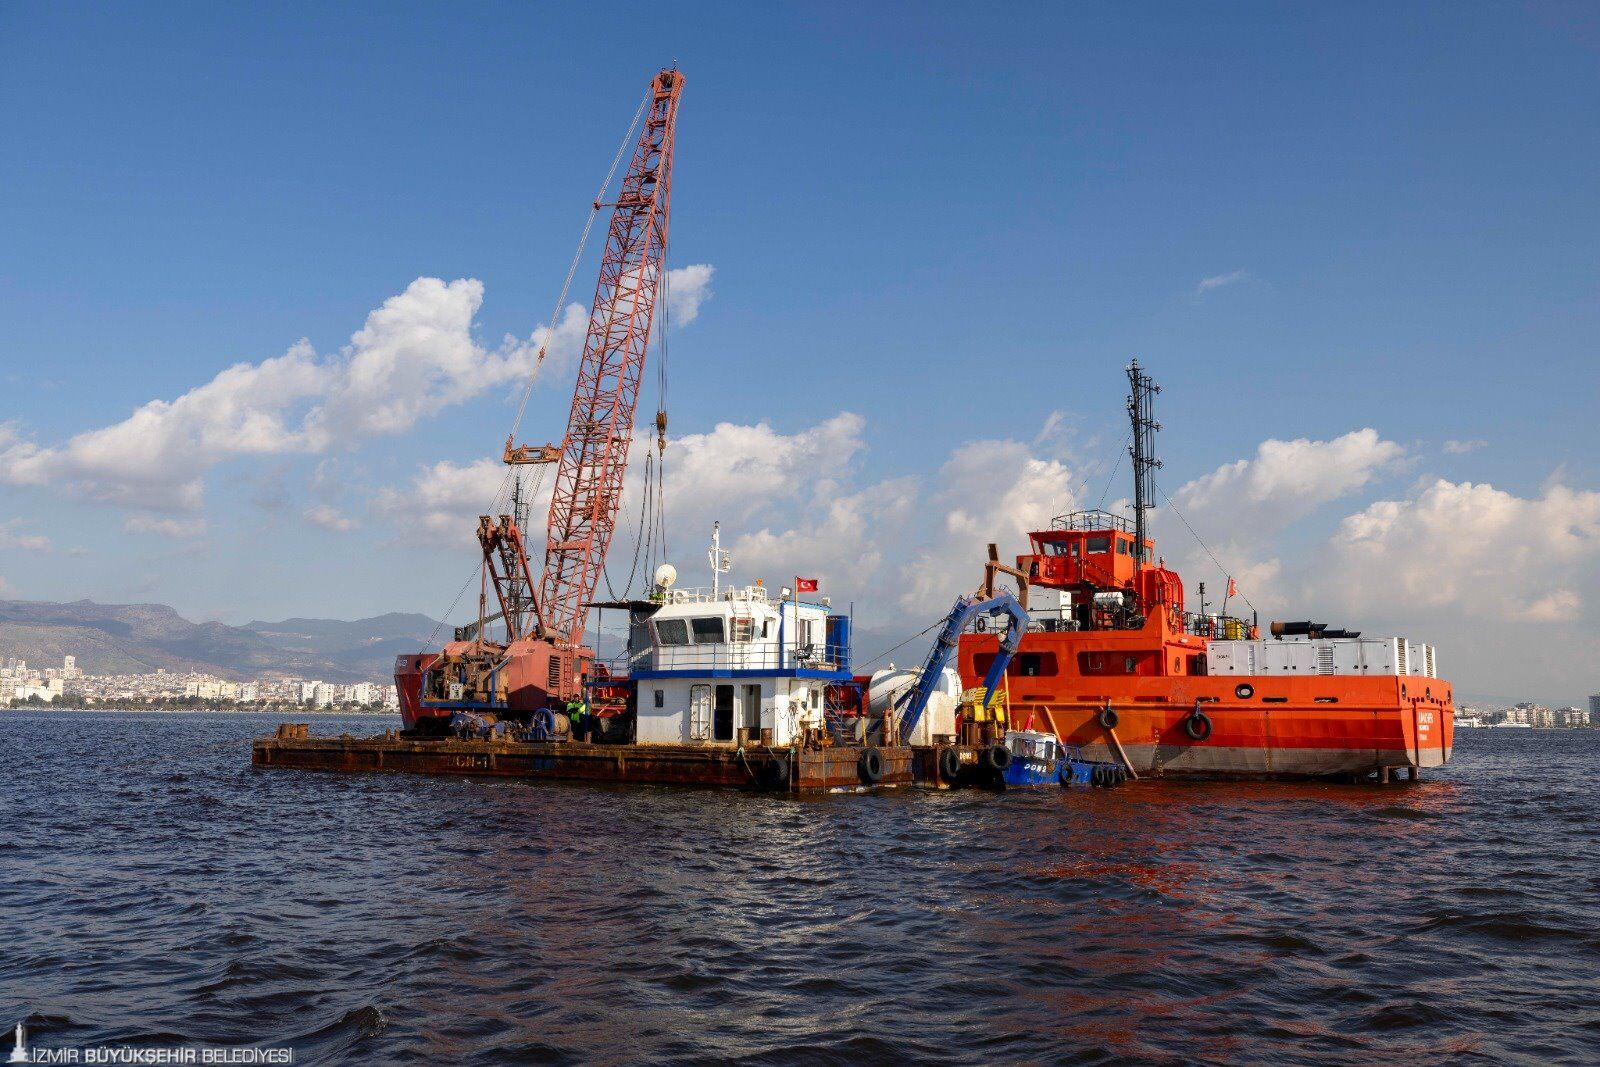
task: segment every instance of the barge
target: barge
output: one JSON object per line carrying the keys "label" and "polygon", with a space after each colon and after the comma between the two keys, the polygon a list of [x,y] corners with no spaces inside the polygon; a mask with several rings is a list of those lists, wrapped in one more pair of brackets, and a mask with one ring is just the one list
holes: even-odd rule
{"label": "barge", "polygon": [[395,730],[372,738],[310,736],[304,724],[283,724],[274,736],[255,739],[252,750],[252,765],[262,768],[344,772],[398,773],[716,787],[803,794],[858,791],[872,787],[909,784],[913,778],[912,753],[907,749],[842,746],[784,749],[770,746],[695,748],[669,744],[604,744],[523,740],[495,735],[420,739]]}

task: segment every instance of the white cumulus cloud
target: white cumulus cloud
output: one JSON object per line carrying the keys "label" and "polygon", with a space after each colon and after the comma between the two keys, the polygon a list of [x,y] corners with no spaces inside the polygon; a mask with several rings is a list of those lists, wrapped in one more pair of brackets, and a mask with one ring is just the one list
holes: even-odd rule
{"label": "white cumulus cloud", "polygon": [[687,326],[697,318],[702,304],[713,295],[711,284],[716,269],[710,264],[693,264],[680,268],[670,269],[667,273],[666,293],[671,324],[675,326]]}
{"label": "white cumulus cloud", "polygon": [[124,518],[123,530],[131,534],[151,534],[173,538],[184,539],[200,537],[206,532],[208,525],[204,518],[196,516],[186,517],[177,517],[157,515],[144,512],[134,512]]}
{"label": "white cumulus cloud", "polygon": [[921,527],[932,532],[926,543],[906,555],[898,569],[900,606],[911,613],[924,614],[946,610],[957,594],[972,592],[980,584],[988,543],[995,542],[1003,561],[1027,550],[1027,534],[1047,527],[1054,515],[1079,508],[1071,471],[1062,461],[1037,457],[1026,444],[1012,440],[982,440],[957,446],[937,476],[938,488],[918,511]]}
{"label": "white cumulus cloud", "polygon": [[[498,457],[486,457],[464,464],[444,460],[418,469],[407,487],[379,490],[371,507],[397,541],[456,546],[474,544],[478,516],[490,513],[492,508],[505,506],[499,495],[506,482],[507,468]],[[547,485],[530,506],[537,535],[530,534],[530,541],[543,542],[544,516],[548,509],[549,492]]]}
{"label": "white cumulus cloud", "polygon": [[307,521],[326,529],[337,532],[349,532],[359,527],[359,521],[340,512],[336,507],[326,504],[319,504],[306,509],[303,514]]}
{"label": "white cumulus cloud", "polygon": [[[588,314],[579,304],[567,305],[554,328],[541,326],[525,339],[508,337],[491,349],[476,340],[472,326],[485,296],[481,281],[422,277],[372,311],[344,348],[321,356],[307,340],[298,341],[282,355],[254,363],[238,362],[173,400],[150,400],[119,423],[79,433],[60,445],[42,445],[22,436],[14,424],[0,425],[0,484],[50,487],[81,498],[147,512],[199,512],[205,475],[218,464],[234,457],[325,453],[336,446],[404,432],[442,409],[527,378],[540,345],[549,340],[548,357],[558,364],[581,350]],[[672,272],[672,299],[680,324],[692,321],[709,295],[713,268],[701,263]]]}
{"label": "white cumulus cloud", "polygon": [[1361,490],[1381,474],[1395,468],[1406,455],[1403,446],[1381,438],[1375,430],[1366,427],[1327,441],[1269,439],[1259,444],[1255,456],[1221,466],[1209,474],[1184,484],[1173,495],[1173,501],[1196,529],[1245,531],[1254,539],[1266,538],[1331,501]]}
{"label": "white cumulus cloud", "polygon": [[1439,479],[1407,499],[1378,501],[1343,520],[1331,541],[1321,584],[1324,598],[1355,608],[1380,604],[1414,613],[1433,614],[1444,610],[1486,620],[1495,618],[1525,622],[1561,622],[1578,618],[1583,604],[1579,589],[1592,581],[1592,565],[1600,555],[1600,493],[1552,485],[1537,498],[1522,498],[1489,485]]}
{"label": "white cumulus cloud", "polygon": [[15,548],[32,551],[46,551],[51,547],[49,539],[42,535],[25,533],[21,530],[25,520],[18,518],[0,522],[0,548]]}
{"label": "white cumulus cloud", "polygon": [[742,519],[761,512],[772,500],[808,498],[819,481],[834,482],[862,448],[863,418],[855,413],[842,412],[816,425],[786,435],[765,421],[754,424],[718,423],[712,431],[670,440],[666,460],[666,493],[670,508],[684,512]]}

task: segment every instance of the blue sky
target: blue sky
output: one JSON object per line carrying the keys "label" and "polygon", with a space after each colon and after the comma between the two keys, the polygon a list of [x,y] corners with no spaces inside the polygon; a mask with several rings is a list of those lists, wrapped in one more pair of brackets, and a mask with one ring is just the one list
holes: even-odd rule
{"label": "blue sky", "polygon": [[[1097,496],[1122,435],[1122,366],[1137,355],[1162,381],[1162,486],[1173,493],[1275,441],[1330,442],[1371,427],[1379,444],[1305,455],[1300,471],[1342,457],[1358,470],[1281,507],[1263,505],[1282,479],[1260,478],[1246,505],[1189,491],[1209,542],[1281,564],[1263,601],[1362,609],[1316,583],[1321,556],[1374,573],[1329,539],[1377,503],[1396,502],[1426,528],[1429,484],[1490,486],[1513,502],[1485,545],[1530,522],[1570,524],[1571,538],[1513,543],[1542,647],[1564,641],[1558,700],[1600,688],[1569,661],[1596,655],[1594,540],[1600,315],[1600,16],[1588,5],[1090,6],[862,5],[856,6],[166,5],[151,8],[5,4],[0,19],[0,366],[8,399],[0,474],[0,574],[11,597],[165,600],[196,618],[443,611],[472,557],[416,530],[404,508],[424,466],[473,463],[497,449],[516,405],[505,382],[431,409],[400,431],[206,461],[202,499],[176,511],[93,502],[72,466],[21,468],[17,442],[51,453],[155,400],[174,401],[237,362],[258,366],[303,339],[333,360],[371,313],[421,277],[482,282],[474,335],[488,351],[547,322],[585,210],[652,72],[676,60],[686,74],[673,209],[673,266],[713,266],[710,297],[671,340],[672,429],[716,453],[715,425],[766,426],[800,466],[772,468],[788,485],[721,502],[709,475],[686,494],[752,535],[745,558],[799,570],[878,556],[837,575],[885,606],[886,630],[969,583],[963,574],[906,601],[907,563],[955,571],[971,546],[946,534],[989,516],[1012,552],[1029,503],[960,489],[1014,483],[1028,461],[1049,496]],[[1469,592],[1378,606],[1362,614],[1465,642],[1515,606]],[[535,391],[527,437],[558,438],[571,378],[554,367]],[[1494,581],[1488,548],[1448,564],[1464,588]],[[1550,673],[1509,659],[1494,668],[1512,695]],[[867,515],[821,522],[836,499],[856,495]],[[578,272],[574,300],[590,296],[598,240]],[[305,521],[313,506],[337,510],[347,531]],[[905,510],[899,525],[878,522],[883,500]],[[698,508],[676,541],[698,544]]]}

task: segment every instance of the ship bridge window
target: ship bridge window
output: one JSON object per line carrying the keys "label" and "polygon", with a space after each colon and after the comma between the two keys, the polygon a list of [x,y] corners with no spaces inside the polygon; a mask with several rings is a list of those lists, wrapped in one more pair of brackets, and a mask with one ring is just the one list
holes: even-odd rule
{"label": "ship bridge window", "polygon": [[1021,653],[1016,660],[1012,672],[1026,677],[1055,676],[1058,672],[1055,653]]}
{"label": "ship bridge window", "polygon": [[720,615],[710,617],[698,617],[690,620],[695,644],[721,643],[725,641],[724,619]]}
{"label": "ship bridge window", "polygon": [[680,646],[689,644],[688,629],[686,622],[680,619],[655,620],[654,625],[658,642],[664,646]]}
{"label": "ship bridge window", "polygon": [[1058,556],[1066,554],[1067,550],[1067,543],[1062,541],[1046,541],[1041,544],[1041,550],[1043,555],[1050,556]]}
{"label": "ship bridge window", "polygon": [[1130,542],[1125,539],[1117,538],[1117,550],[1119,554],[1124,555],[1130,554]]}
{"label": "ship bridge window", "polygon": [[1095,537],[1091,536],[1086,539],[1085,544],[1087,553],[1102,553],[1109,552],[1111,547],[1111,537]]}
{"label": "ship bridge window", "polygon": [[[1059,673],[1057,658],[1054,653],[1029,653],[1020,653],[1007,667],[1006,674],[1010,676],[1033,677],[1053,677]],[[993,664],[995,657],[994,653],[978,653],[973,658],[973,672],[985,676]]]}

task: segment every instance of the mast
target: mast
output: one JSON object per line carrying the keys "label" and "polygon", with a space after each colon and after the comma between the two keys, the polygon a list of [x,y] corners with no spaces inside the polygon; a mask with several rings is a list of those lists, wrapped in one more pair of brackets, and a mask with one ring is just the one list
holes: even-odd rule
{"label": "mast", "polygon": [[1130,390],[1127,406],[1131,422],[1131,440],[1130,451],[1134,481],[1135,538],[1133,551],[1136,569],[1146,564],[1147,512],[1154,504],[1154,490],[1153,471],[1163,465],[1154,454],[1154,435],[1161,425],[1153,418],[1153,398],[1161,389],[1143,370],[1135,358],[1126,369]]}
{"label": "mast", "polygon": [[712,540],[708,555],[712,571],[712,598],[714,602],[720,599],[720,576],[731,571],[731,554],[721,548],[720,537],[720,520],[713,523]]}

